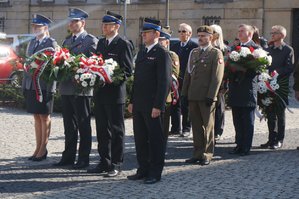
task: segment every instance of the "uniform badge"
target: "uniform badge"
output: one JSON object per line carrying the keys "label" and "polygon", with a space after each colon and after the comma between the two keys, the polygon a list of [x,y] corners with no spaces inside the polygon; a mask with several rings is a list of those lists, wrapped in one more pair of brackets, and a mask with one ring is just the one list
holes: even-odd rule
{"label": "uniform badge", "polygon": [[155,60],[157,58],[155,57],[147,57],[147,59],[151,60]]}

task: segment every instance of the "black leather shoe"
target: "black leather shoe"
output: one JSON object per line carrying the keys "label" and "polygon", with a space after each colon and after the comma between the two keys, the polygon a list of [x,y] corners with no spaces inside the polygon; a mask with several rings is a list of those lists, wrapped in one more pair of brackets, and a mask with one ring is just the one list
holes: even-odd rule
{"label": "black leather shoe", "polygon": [[260,147],[264,149],[269,148],[271,145],[269,141],[264,144],[261,144]]}
{"label": "black leather shoe", "polygon": [[52,165],[58,167],[63,166],[69,166],[74,164],[75,163],[71,161],[67,161],[61,160],[60,162],[56,163],[55,163]]}
{"label": "black leather shoe", "polygon": [[32,158],[32,161],[41,161],[46,159],[47,157],[48,152],[46,149],[46,153],[42,156],[40,157],[36,157],[36,156]]}
{"label": "black leather shoe", "polygon": [[37,157],[33,155],[34,156],[31,156],[27,159],[29,160],[33,160],[33,158]]}
{"label": "black leather shoe", "polygon": [[103,166],[99,164],[99,166],[98,164],[95,168],[89,169],[88,168],[87,173],[94,173],[101,174],[109,172],[108,171],[108,169],[103,167]]}
{"label": "black leather shoe", "polygon": [[77,163],[73,165],[73,169],[81,169],[85,168],[89,166],[89,162],[83,161],[78,161]]}
{"label": "black leather shoe", "polygon": [[160,181],[160,179],[153,177],[148,177],[144,180],[144,184],[152,184],[156,183]]}
{"label": "black leather shoe", "polygon": [[191,157],[193,158],[187,159],[186,158],[185,163],[192,164],[194,164],[201,161],[201,159],[195,158]]}
{"label": "black leather shoe", "polygon": [[210,160],[204,159],[206,160],[203,160],[199,163],[203,166],[208,165],[210,164]]}
{"label": "black leather shoe", "polygon": [[297,150],[299,150],[299,147],[297,147]]}
{"label": "black leather shoe", "polygon": [[137,173],[136,174],[128,176],[127,177],[128,180],[131,180],[135,181],[136,180],[140,180],[146,178],[147,176],[143,174]]}
{"label": "black leather shoe", "polygon": [[242,152],[240,148],[239,147],[235,147],[232,151],[229,152],[229,154],[240,154]]}

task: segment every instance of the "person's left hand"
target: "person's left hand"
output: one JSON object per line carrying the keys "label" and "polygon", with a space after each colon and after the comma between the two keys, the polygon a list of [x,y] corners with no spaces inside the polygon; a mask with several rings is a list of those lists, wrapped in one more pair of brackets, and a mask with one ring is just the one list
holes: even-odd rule
{"label": "person's left hand", "polygon": [[152,110],[151,117],[153,118],[157,118],[159,115],[160,117],[161,111],[160,109],[153,108]]}

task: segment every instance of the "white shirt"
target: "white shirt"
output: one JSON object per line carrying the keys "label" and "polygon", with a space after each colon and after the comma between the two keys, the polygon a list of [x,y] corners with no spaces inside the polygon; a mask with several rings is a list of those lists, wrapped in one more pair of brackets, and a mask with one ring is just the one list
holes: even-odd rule
{"label": "white shirt", "polygon": [[158,45],[158,41],[156,42],[155,42],[152,44],[148,46],[146,46],[147,50],[148,53],[157,43]]}
{"label": "white shirt", "polygon": [[115,34],[113,37],[107,38],[105,39],[108,40],[108,46],[118,34],[119,33]]}

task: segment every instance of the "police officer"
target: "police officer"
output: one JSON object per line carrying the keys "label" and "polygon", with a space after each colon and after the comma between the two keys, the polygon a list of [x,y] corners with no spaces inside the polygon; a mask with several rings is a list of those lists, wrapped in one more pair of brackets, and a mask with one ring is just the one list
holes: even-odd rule
{"label": "police officer", "polygon": [[[172,68],[172,80],[171,91],[167,97],[166,104],[163,121],[164,125],[164,129],[165,141],[167,144],[167,141],[169,133],[169,129],[171,108],[171,104],[175,105],[178,101],[179,100],[179,96],[178,85],[179,87],[178,80],[179,72],[180,68],[179,59],[178,55],[173,51],[169,51],[168,52],[171,58]],[[167,51],[169,48],[171,35],[172,33],[169,26],[165,27],[163,27],[160,33],[159,41],[160,45],[167,49]]]}
{"label": "police officer", "polygon": [[[75,170],[89,166],[89,156],[91,149],[91,136],[90,113],[91,111],[90,106],[92,94],[92,90],[88,91],[79,92],[72,79],[60,82],[59,87],[62,103],[62,112],[64,125],[65,141],[65,149],[62,155],[61,161],[53,165],[60,166],[72,165]],[[65,39],[62,46],[69,49],[70,53],[77,55],[82,53],[87,56],[91,56],[95,51],[98,40],[93,35],[89,34],[85,31],[85,19],[88,18],[88,14],[83,10],[76,8],[69,8],[69,28],[71,35]],[[76,157],[78,134],[78,130],[80,135],[79,152],[77,164],[73,165]]]}
{"label": "police officer", "polygon": [[145,18],[142,31],[142,37],[146,48],[139,51],[136,60],[133,87],[131,100],[131,104],[129,104],[128,110],[133,113],[133,126],[138,165],[139,165],[137,173],[128,177],[129,180],[136,180],[145,178],[144,184],[152,184],[160,181],[162,172],[164,166],[165,150],[165,138],[163,133],[162,114],[165,109],[166,98],[169,93],[171,81],[171,60],[166,50],[158,42],[161,28],[160,21],[152,19]]}
{"label": "police officer", "polygon": [[107,84],[103,87],[96,90],[95,97],[95,114],[98,145],[98,149],[101,159],[99,164],[93,169],[86,170],[90,173],[99,173],[108,172],[107,177],[112,177],[118,175],[120,171],[120,167],[123,161],[124,151],[124,138],[125,134],[124,119],[124,115],[126,96],[126,88],[125,79],[131,75],[132,71],[133,47],[131,43],[121,38],[118,34],[119,29],[122,22],[122,16],[112,12],[108,11],[102,20],[102,31],[105,38],[100,39],[97,46],[96,53],[103,56],[103,59],[107,59],[111,58],[117,62],[122,70],[125,78],[122,82],[115,84]]}
{"label": "police officer", "polygon": [[[24,92],[25,97],[27,112],[29,113],[33,113],[34,119],[35,128],[36,146],[35,150],[33,154],[28,160],[39,161],[46,159],[47,155],[47,148],[46,148],[51,128],[51,120],[50,115],[53,111],[53,104],[54,102],[53,95],[56,89],[56,82],[49,83],[44,81],[40,78],[40,87],[43,98],[41,102],[37,100],[36,95],[36,88],[32,76],[28,73],[24,71],[24,76],[22,84],[23,94]],[[49,29],[48,31],[49,24],[53,22],[48,18],[43,15],[39,14],[34,14],[32,20],[32,26],[33,32],[35,36],[30,42],[28,46],[26,55],[30,56],[37,52],[49,47],[55,49],[57,44],[55,40],[49,36]]]}
{"label": "police officer", "polygon": [[182,96],[188,96],[190,115],[192,126],[194,150],[192,158],[186,160],[186,163],[192,163],[190,164],[198,163],[202,165],[208,165],[212,158],[214,151],[214,135],[213,131],[214,125],[215,102],[217,101],[217,94],[221,84],[224,72],[224,66],[223,55],[221,51],[211,45],[213,30],[210,26],[200,26],[197,30],[198,38],[200,47],[196,48],[191,51],[184,80],[182,91]]}

